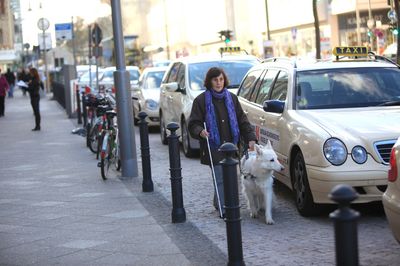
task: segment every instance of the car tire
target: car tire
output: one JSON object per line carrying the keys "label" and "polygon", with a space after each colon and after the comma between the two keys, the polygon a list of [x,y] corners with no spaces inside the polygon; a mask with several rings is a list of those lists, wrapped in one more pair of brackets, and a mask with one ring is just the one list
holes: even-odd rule
{"label": "car tire", "polygon": [[192,158],[196,156],[196,150],[192,149],[190,145],[190,137],[187,125],[184,119],[181,124],[182,140],[182,146],[184,155],[188,158]]}
{"label": "car tire", "polygon": [[299,150],[295,155],[293,159],[293,163],[291,165],[291,177],[295,201],[296,207],[298,211],[302,216],[306,217],[316,215],[318,212],[317,206],[314,202],[309,185],[307,173],[303,155]]}
{"label": "car tire", "polygon": [[136,117],[135,111],[133,111],[133,114],[134,124],[136,127],[139,123],[139,119],[137,118]]}
{"label": "car tire", "polygon": [[159,117],[160,125],[160,133],[161,143],[165,145],[169,144],[168,143],[166,128],[165,123],[161,112],[160,115],[160,119]]}

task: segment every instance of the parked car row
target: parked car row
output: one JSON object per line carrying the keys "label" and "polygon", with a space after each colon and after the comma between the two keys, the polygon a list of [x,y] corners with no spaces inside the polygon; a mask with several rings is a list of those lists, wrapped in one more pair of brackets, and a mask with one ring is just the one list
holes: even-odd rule
{"label": "parked car row", "polygon": [[285,169],[275,173],[276,179],[292,189],[297,209],[301,215],[308,216],[317,213],[321,203],[332,203],[328,195],[335,185],[345,183],[353,187],[360,197],[353,203],[365,203],[383,200],[387,216],[396,238],[400,240],[400,187],[399,183],[400,143],[400,67],[382,57],[370,54],[363,47],[335,48],[335,59],[322,61],[311,61],[274,58],[260,63],[256,57],[241,55],[224,55],[216,57],[190,57],[178,59],[170,63],[168,67],[156,67],[145,69],[139,78],[138,83],[132,86],[132,95],[138,99],[133,101],[135,124],[138,120],[138,112],[147,111],[149,126],[160,126],[161,143],[167,144],[167,134],[166,125],[173,121],[180,125],[179,134],[185,156],[192,157],[196,155],[200,144],[188,135],[187,124],[194,98],[204,91],[203,81],[208,68],[215,66],[223,67],[232,85],[228,88],[237,94],[242,107],[255,129],[260,144],[265,144],[269,140]]}

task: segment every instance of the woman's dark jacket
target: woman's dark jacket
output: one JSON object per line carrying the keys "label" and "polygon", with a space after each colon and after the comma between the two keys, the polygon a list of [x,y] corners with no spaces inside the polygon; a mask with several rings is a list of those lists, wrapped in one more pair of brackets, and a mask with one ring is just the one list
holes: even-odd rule
{"label": "woman's dark jacket", "polygon": [[[210,165],[208,150],[206,139],[200,137],[200,133],[204,128],[204,124],[206,117],[205,94],[204,92],[196,97],[193,104],[189,120],[188,129],[192,137],[200,140],[200,155],[202,164]],[[212,96],[212,101],[214,105],[215,113],[220,136],[221,144],[225,142],[232,142],[233,140],[230,128],[227,108],[226,108],[224,99],[217,99]],[[256,136],[253,128],[250,124],[240,104],[236,95],[230,92],[235,109],[240,132],[240,137],[246,144],[250,141],[256,141]],[[221,152],[214,150],[216,151],[211,151],[214,164],[218,164],[225,157]]]}
{"label": "woman's dark jacket", "polygon": [[40,92],[39,94],[40,86],[40,80],[39,80],[35,78],[31,78],[28,85],[28,91],[31,98],[34,98],[39,97],[40,99]]}

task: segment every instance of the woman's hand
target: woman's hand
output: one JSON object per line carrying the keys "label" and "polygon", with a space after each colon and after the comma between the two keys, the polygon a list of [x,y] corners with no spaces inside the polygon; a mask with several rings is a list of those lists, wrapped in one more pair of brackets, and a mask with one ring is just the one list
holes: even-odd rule
{"label": "woman's hand", "polygon": [[204,128],[200,133],[200,137],[205,138],[206,138],[210,135],[209,134]]}
{"label": "woman's hand", "polygon": [[254,146],[256,142],[254,141],[249,141],[248,146],[249,146],[249,150],[252,151],[254,151]]}

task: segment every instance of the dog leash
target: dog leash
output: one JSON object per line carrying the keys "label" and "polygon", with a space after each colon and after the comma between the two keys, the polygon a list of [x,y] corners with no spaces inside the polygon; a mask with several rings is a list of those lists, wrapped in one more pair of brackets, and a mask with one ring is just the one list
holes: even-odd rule
{"label": "dog leash", "polygon": [[[207,145],[210,159],[210,163],[212,172],[212,176],[215,190],[216,192],[219,210],[220,217],[223,218],[223,214],[221,206],[220,197],[219,193],[216,179],[215,174],[213,162],[209,140],[208,136],[206,136]],[[207,131],[206,123],[204,121],[204,129]]]}

